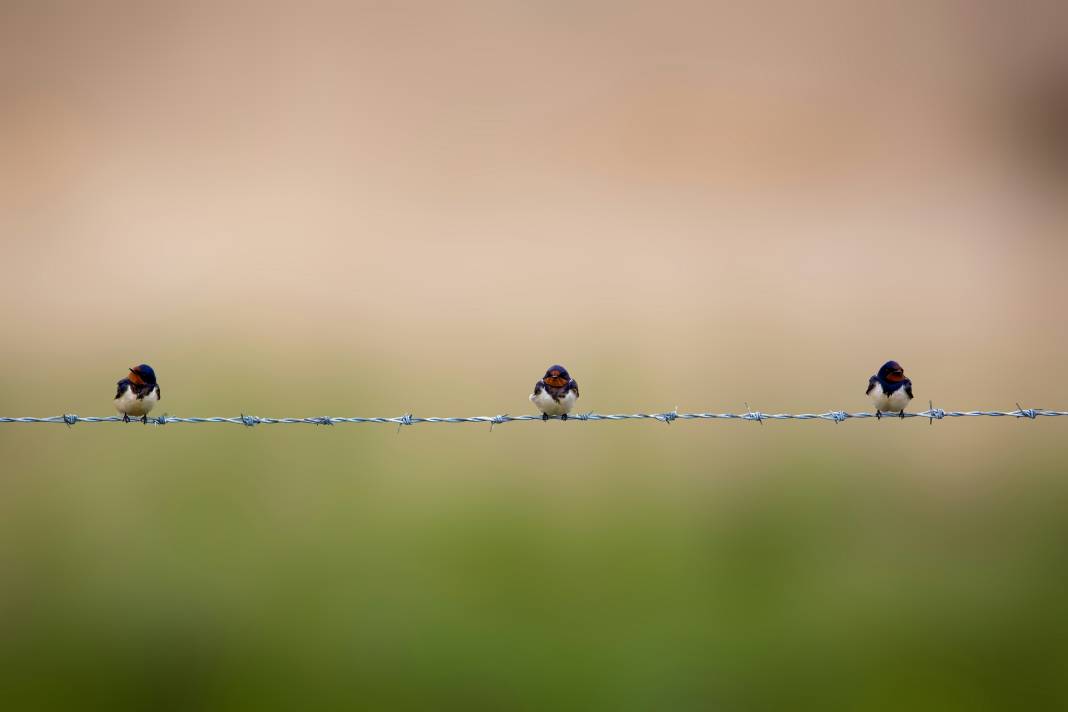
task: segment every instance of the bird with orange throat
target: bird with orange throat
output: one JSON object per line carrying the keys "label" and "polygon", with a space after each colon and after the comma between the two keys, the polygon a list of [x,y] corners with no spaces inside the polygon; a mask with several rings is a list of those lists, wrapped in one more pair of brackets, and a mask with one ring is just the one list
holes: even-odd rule
{"label": "bird with orange throat", "polygon": [[876,417],[881,418],[882,413],[895,413],[904,419],[904,410],[913,397],[912,384],[911,380],[905,377],[903,369],[896,361],[888,361],[879,369],[878,373],[870,378],[866,393],[872,400],[876,408]]}
{"label": "bird with orange throat", "polygon": [[142,422],[147,424],[147,417],[149,413],[160,399],[160,390],[154,370],[148,364],[143,364],[130,368],[129,376],[117,382],[117,390],[114,402],[116,408],[123,416],[123,422],[130,422],[130,416],[140,418]]}
{"label": "bird with orange throat", "polygon": [[546,372],[543,378],[536,383],[530,399],[542,413],[542,420],[548,420],[552,417],[558,416],[563,420],[567,420],[568,416],[579,396],[579,390],[577,382],[571,378],[566,368],[560,365],[553,365]]}

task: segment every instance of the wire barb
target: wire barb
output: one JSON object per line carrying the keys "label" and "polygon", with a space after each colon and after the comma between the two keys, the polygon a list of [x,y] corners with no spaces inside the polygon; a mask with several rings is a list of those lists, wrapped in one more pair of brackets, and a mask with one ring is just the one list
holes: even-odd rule
{"label": "wire barb", "polygon": [[678,411],[678,407],[676,406],[673,411],[657,414],[653,417],[669,425],[679,417]]}
{"label": "wire barb", "polygon": [[756,420],[761,426],[763,425],[764,415],[758,411],[754,412],[750,409],[749,405],[746,401],[745,405],[747,412],[743,417],[744,419],[749,420]]}

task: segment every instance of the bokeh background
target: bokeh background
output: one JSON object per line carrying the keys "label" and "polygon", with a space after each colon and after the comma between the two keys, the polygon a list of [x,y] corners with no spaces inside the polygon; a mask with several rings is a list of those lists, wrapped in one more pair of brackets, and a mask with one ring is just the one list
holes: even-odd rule
{"label": "bokeh background", "polygon": [[[155,365],[169,415],[482,415],[529,413],[528,392],[549,363],[563,362],[582,385],[581,410],[866,411],[865,381],[889,357],[900,360],[914,381],[918,408],[1068,407],[1065,377],[1068,235],[1068,25],[1063,3],[643,2],[80,3],[4,0],[0,7],[0,415],[111,414],[114,383],[139,361]],[[1068,453],[1068,419],[951,421],[518,423],[501,426],[282,426],[0,425],[0,688],[13,709],[852,709],[1056,709],[1068,705]]]}

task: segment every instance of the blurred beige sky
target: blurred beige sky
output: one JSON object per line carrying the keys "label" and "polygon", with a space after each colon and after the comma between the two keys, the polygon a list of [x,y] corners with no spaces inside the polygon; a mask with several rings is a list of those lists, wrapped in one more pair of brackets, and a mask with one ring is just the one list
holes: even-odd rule
{"label": "blurred beige sky", "polygon": [[[4,359],[21,373],[108,366],[106,382],[135,360],[147,360],[175,381],[182,367],[212,369],[238,358],[258,362],[265,378],[300,378],[338,359],[427,386],[448,378],[525,391],[549,362],[561,361],[623,406],[618,386],[635,378],[671,393],[667,406],[762,398],[766,410],[791,407],[814,396],[864,408],[858,387],[885,358],[899,358],[930,398],[959,407],[1064,406],[1066,261],[1065,161],[1068,130],[1065,11],[1055,3],[820,4],[566,3],[106,4],[5,2],[0,13],[0,231]],[[484,411],[453,396],[454,411]],[[984,394],[976,393],[977,377],[993,381]]]}

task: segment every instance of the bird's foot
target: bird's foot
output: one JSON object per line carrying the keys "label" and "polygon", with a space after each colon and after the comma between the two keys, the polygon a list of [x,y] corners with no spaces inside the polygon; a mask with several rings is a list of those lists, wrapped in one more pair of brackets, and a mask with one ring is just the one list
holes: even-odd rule
{"label": "bird's foot", "polygon": [[568,415],[569,414],[565,413],[561,415],[561,419],[564,421],[568,420]]}
{"label": "bird's foot", "polygon": [[549,416],[547,413],[543,413],[542,418],[543,421],[547,421],[549,420]]}
{"label": "bird's foot", "polygon": [[142,416],[141,421],[143,424],[147,425],[148,421],[148,419],[147,414],[146,414]]}
{"label": "bird's foot", "polygon": [[876,416],[877,420],[881,419],[882,415],[881,416],[881,412],[878,408],[876,411]]}
{"label": "bird's foot", "polygon": [[899,414],[900,419],[904,419],[905,417],[905,413],[903,409]]}
{"label": "bird's foot", "polygon": [[127,423],[131,422],[128,413],[123,413],[123,417],[122,422]]}

